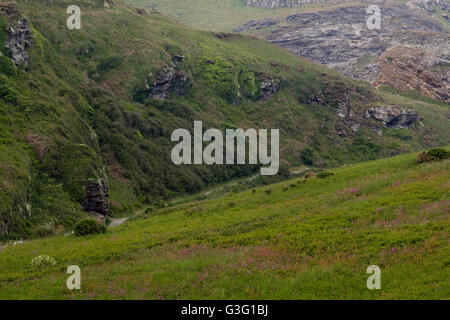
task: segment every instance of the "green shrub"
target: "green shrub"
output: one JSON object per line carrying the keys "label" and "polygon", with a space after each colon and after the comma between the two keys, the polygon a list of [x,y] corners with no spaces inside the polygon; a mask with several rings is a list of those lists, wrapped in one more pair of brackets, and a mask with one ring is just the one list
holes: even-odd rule
{"label": "green shrub", "polygon": [[0,44],[2,44],[0,47],[0,52],[6,54],[6,49],[3,45],[7,39],[6,28],[7,24],[6,17],[0,14]]}
{"label": "green shrub", "polygon": [[334,175],[334,173],[328,172],[320,172],[317,176],[317,178],[322,179],[329,177]]}
{"label": "green shrub", "polygon": [[112,56],[101,59],[101,60],[97,66],[97,71],[100,72],[106,72],[113,69],[117,68],[121,63],[123,58],[115,56]]}
{"label": "green shrub", "polygon": [[11,103],[16,104],[19,97],[21,96],[17,89],[15,88],[15,84],[13,83],[11,79],[3,75],[0,75],[0,98],[1,98],[7,102]]}
{"label": "green shrub", "polygon": [[310,148],[306,148],[302,151],[301,156],[302,162],[306,165],[313,165],[313,155],[314,151]]}
{"label": "green shrub", "polygon": [[233,71],[233,66],[230,62],[222,58],[218,58],[214,60],[210,59],[205,59],[210,62],[205,62],[203,76],[207,82],[210,87],[215,89],[219,96],[224,99],[230,103],[235,103],[238,97],[238,92],[237,85],[234,78]]}
{"label": "green shrub", "polygon": [[441,161],[450,158],[450,152],[445,150],[446,149],[438,148],[433,148],[435,149],[431,149],[426,152],[424,152],[420,153],[417,159],[417,163],[421,163],[437,161]]}
{"label": "green shrub", "polygon": [[105,233],[106,231],[106,227],[95,220],[93,219],[84,219],[77,223],[75,227],[75,235],[78,236],[83,236],[92,234],[96,234]]}
{"label": "green shrub", "polygon": [[6,56],[2,55],[1,57],[0,55],[0,72],[6,75],[11,76],[15,76],[17,75],[17,71],[15,66],[12,61],[8,58]]}

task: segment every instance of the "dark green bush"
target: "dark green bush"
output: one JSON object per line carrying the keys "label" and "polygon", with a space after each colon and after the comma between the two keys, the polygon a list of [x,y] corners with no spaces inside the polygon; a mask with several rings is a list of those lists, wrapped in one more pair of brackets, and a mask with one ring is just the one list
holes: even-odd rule
{"label": "dark green bush", "polygon": [[320,172],[317,176],[317,178],[322,179],[329,177],[334,175],[334,173],[328,172]]}
{"label": "dark green bush", "polygon": [[301,156],[302,162],[307,165],[313,165],[313,155],[314,151],[310,148],[306,148],[302,151]]}
{"label": "dark green bush", "polygon": [[238,90],[237,85],[234,78],[233,70],[233,65],[228,61],[222,58],[218,58],[214,59],[206,59],[210,62],[205,62],[204,67],[204,71],[203,76],[208,83],[211,88],[214,88],[220,97],[226,100],[230,103],[234,103],[238,97]]}
{"label": "dark green bush", "polygon": [[445,150],[446,149],[439,148],[435,148],[429,150],[425,152],[420,153],[417,159],[417,163],[423,163],[435,161],[441,161],[450,158],[450,152]]}
{"label": "dark green bush", "polygon": [[6,28],[7,24],[6,17],[0,14],[0,44],[2,44],[0,47],[0,52],[3,52],[1,53],[6,54],[6,49],[3,45],[7,39]]}
{"label": "dark green bush", "polygon": [[0,56],[0,72],[9,76],[15,76],[17,75],[17,71],[16,68],[11,60],[5,56],[1,55],[3,56]]}
{"label": "dark green bush", "polygon": [[435,160],[444,160],[449,158],[450,156],[450,152],[446,151],[445,149],[439,148],[434,148],[436,149],[431,149],[428,151],[428,155],[432,157]]}
{"label": "dark green bush", "polygon": [[3,75],[0,75],[0,98],[1,98],[7,102],[11,103],[16,104],[18,100],[21,95],[20,94],[16,88],[15,85],[11,79]]}
{"label": "dark green bush", "polygon": [[121,63],[123,58],[115,56],[109,56],[111,57],[102,58],[97,66],[97,71],[100,72],[106,72],[113,69],[117,68]]}
{"label": "dark green bush", "polygon": [[93,219],[84,219],[80,221],[79,221],[75,227],[75,235],[78,236],[83,236],[92,234],[96,234],[105,233],[106,231],[106,227],[95,220]]}

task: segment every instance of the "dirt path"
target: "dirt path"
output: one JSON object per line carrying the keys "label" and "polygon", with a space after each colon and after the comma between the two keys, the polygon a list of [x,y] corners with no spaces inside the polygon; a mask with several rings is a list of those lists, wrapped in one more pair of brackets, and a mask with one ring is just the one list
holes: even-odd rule
{"label": "dirt path", "polygon": [[111,218],[111,223],[107,226],[109,227],[118,226],[122,224],[129,219],[127,218],[121,218],[117,219]]}

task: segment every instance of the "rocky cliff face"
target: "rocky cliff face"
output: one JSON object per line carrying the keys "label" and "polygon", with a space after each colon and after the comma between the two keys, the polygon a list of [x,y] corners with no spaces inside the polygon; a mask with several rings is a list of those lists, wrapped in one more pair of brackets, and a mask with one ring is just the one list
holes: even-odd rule
{"label": "rocky cliff face", "polygon": [[24,64],[25,68],[28,68],[28,56],[27,49],[32,45],[33,35],[27,19],[23,17],[21,17],[15,2],[5,2],[0,4],[0,11],[5,14],[9,24],[6,29],[7,38],[5,44],[0,44],[5,46],[11,56],[12,61],[17,65]]}
{"label": "rocky cliff face", "polygon": [[18,21],[17,26],[9,28],[7,34],[7,40],[5,46],[9,51],[11,55],[13,62],[17,65],[24,64],[25,68],[28,68],[28,55],[27,50],[31,45],[33,36],[28,21],[23,18]]}
{"label": "rocky cliff face", "polygon": [[260,87],[262,91],[262,95],[263,99],[267,99],[271,97],[273,95],[280,90],[281,86],[281,80],[268,77],[264,77],[262,80]]}
{"label": "rocky cliff face", "polygon": [[177,70],[171,66],[166,66],[161,70],[160,75],[156,77],[156,79],[152,80],[152,74],[146,79],[145,90],[148,98],[163,100],[167,99],[172,91],[180,95],[184,94],[184,90],[185,84],[187,80],[187,76],[182,70]]}
{"label": "rocky cliff face", "polygon": [[96,182],[90,182],[85,186],[85,190],[86,194],[85,199],[82,204],[84,210],[95,214],[99,214],[103,216],[107,216],[109,209],[109,205],[107,201],[108,193],[108,189],[106,183],[102,180]]}
{"label": "rocky cliff face", "polygon": [[188,79],[186,72],[177,67],[185,60],[185,56],[180,54],[172,56],[172,63],[165,66],[155,74],[150,73],[145,80],[144,87],[143,89],[139,90],[138,95],[139,97],[161,100],[168,99],[171,93],[174,93],[178,95],[184,95],[186,86]]}
{"label": "rocky cliff face", "polygon": [[387,106],[377,106],[379,107],[369,108],[366,114],[366,117],[381,122],[385,126],[389,128],[398,129],[408,129],[418,120],[419,116],[418,112],[414,110],[397,107]]}
{"label": "rocky cliff face", "polygon": [[[394,87],[402,91],[416,90],[426,95],[450,104],[450,59],[441,54],[410,47],[403,46],[399,46],[388,50],[383,54],[379,62],[380,69],[379,72],[379,78],[380,82]],[[450,46],[450,37],[446,41]]]}
{"label": "rocky cliff face", "polygon": [[[402,90],[413,89],[448,103],[448,67],[450,63],[450,35],[448,30],[436,16],[436,6],[442,10],[449,10],[448,2],[436,0],[427,1],[413,1],[406,4],[379,3],[381,11],[381,29],[368,30],[367,20],[370,15],[366,13],[367,5],[348,5],[330,9],[317,10],[313,12],[292,14],[284,18],[271,18],[258,21],[251,21],[237,28],[236,32],[259,30],[259,34],[271,42],[282,46],[297,54],[340,71],[346,76],[371,82],[379,81],[396,87]],[[397,48],[408,47],[407,58],[398,56],[402,51]],[[396,58],[386,63],[386,58],[395,53]],[[264,32],[266,27],[271,27],[270,31]],[[412,83],[407,84],[408,77]]]}

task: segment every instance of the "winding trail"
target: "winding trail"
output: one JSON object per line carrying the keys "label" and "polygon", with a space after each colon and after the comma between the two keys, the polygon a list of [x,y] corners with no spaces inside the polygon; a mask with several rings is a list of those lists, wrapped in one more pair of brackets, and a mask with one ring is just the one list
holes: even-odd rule
{"label": "winding trail", "polygon": [[108,226],[108,227],[112,227],[121,225],[122,224],[129,219],[127,218],[120,218],[116,219],[112,218],[111,221],[111,222]]}

